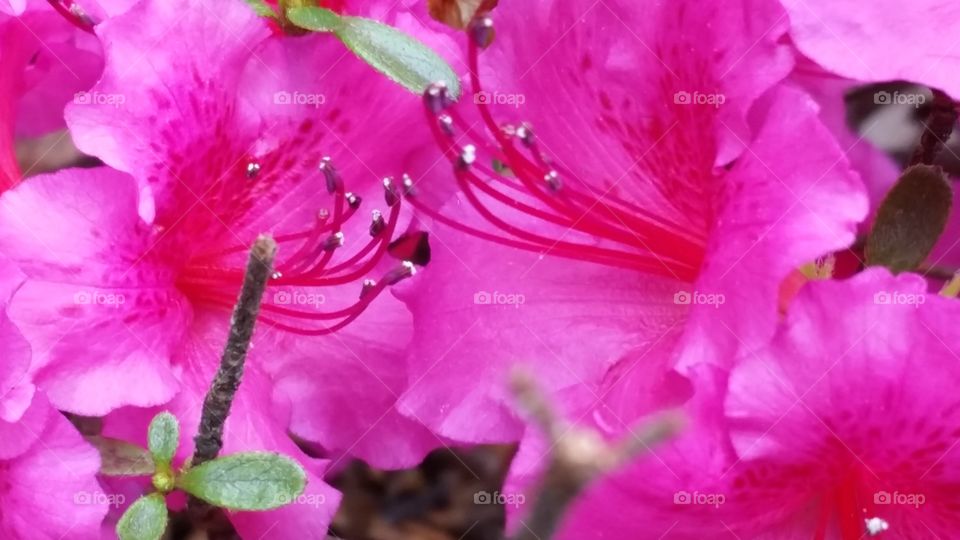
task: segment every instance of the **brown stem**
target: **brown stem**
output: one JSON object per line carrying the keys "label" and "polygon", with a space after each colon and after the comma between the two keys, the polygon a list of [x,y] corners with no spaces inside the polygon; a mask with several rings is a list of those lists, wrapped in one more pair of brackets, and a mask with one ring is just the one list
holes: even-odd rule
{"label": "brown stem", "polygon": [[277,246],[273,239],[267,236],[259,236],[251,250],[240,294],[232,315],[228,338],[218,370],[204,400],[198,432],[194,439],[195,451],[191,461],[192,467],[214,459],[222,448],[223,428],[242,378],[245,361],[268,279],[272,272]]}
{"label": "brown stem", "polygon": [[957,121],[958,115],[955,104],[952,99],[940,90],[933,89],[933,101],[920,142],[911,159],[910,165],[915,165],[921,163],[931,165],[949,138]]}

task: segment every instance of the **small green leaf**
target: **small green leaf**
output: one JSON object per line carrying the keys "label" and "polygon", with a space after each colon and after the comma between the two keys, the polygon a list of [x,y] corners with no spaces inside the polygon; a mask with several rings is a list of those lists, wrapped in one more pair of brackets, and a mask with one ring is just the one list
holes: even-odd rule
{"label": "small green leaf", "polygon": [[881,203],[874,226],[867,240],[865,252],[867,264],[885,266],[895,273],[916,269],[926,258],[945,229],[952,204],[952,190],[941,167],[920,164],[905,170],[896,184]]}
{"label": "small green leaf", "polygon": [[148,446],[155,460],[159,463],[170,463],[175,453],[179,443],[179,423],[175,416],[168,412],[161,412],[153,418],[150,424],[148,432]]}
{"label": "small green leaf", "polygon": [[107,476],[143,476],[153,474],[156,468],[150,453],[145,449],[121,440],[98,436],[91,436],[86,439],[99,451],[101,459],[100,473]]}
{"label": "small green leaf", "polygon": [[273,18],[277,18],[277,13],[267,4],[262,0],[246,0],[247,4],[251,7],[256,14],[260,16]]}
{"label": "small green leaf", "polygon": [[121,540],[157,540],[163,536],[168,522],[168,512],[165,500],[161,494],[153,493],[137,500],[129,507],[117,523],[116,532]]}
{"label": "small green leaf", "polygon": [[431,83],[446,82],[450,98],[457,99],[461,93],[459,80],[452,68],[435,52],[417,39],[395,28],[367,18],[340,15],[328,9],[312,6],[290,6],[285,11],[287,20],[296,27],[317,32],[332,32],[354,53],[384,75],[415,93],[422,94]]}
{"label": "small green leaf", "polygon": [[267,510],[277,508],[294,501],[303,491],[306,481],[305,472],[294,460],[278,454],[254,452],[235,454],[215,459],[185,471],[179,478],[179,488],[213,505],[234,510]]}
{"label": "small green leaf", "polygon": [[305,7],[293,7],[288,9],[286,13],[287,19],[297,27],[316,32],[330,32],[336,30],[341,24],[341,18],[337,13],[325,8],[310,6]]}
{"label": "small green leaf", "polygon": [[366,18],[345,16],[341,18],[341,25],[334,31],[338,38],[359,57],[389,78],[415,93],[422,94],[430,84],[437,82],[446,83],[450,97],[455,100],[460,96],[460,84],[459,79],[451,67],[431,49],[416,39],[395,28]]}

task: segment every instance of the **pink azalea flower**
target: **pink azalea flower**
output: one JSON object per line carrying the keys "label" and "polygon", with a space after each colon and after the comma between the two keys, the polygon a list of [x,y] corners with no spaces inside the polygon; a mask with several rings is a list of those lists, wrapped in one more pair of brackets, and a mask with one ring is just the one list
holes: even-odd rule
{"label": "pink azalea flower", "polygon": [[[726,365],[737,350],[760,345],[774,332],[779,284],[795,267],[852,242],[854,226],[867,212],[862,186],[824,125],[811,98],[791,84],[778,84],[793,66],[788,47],[777,44],[786,30],[783,13],[775,3],[660,3],[638,11],[631,3],[539,2],[497,8],[497,40],[479,59],[475,44],[469,52],[475,75],[470,93],[459,105],[450,104],[439,87],[425,95],[429,121],[455,172],[436,172],[416,185],[409,200],[428,218],[436,252],[429,271],[403,292],[418,322],[410,363],[418,376],[400,406],[443,435],[465,441],[500,441],[520,438],[523,428],[505,405],[504,382],[512,365],[526,362],[574,415],[615,433],[653,408],[688,399],[690,385],[670,369],[703,361]],[[492,30],[482,25],[472,28],[474,41],[485,41]],[[521,450],[521,462],[536,463],[542,452]],[[460,193],[448,203],[435,202],[455,187]],[[495,115],[516,120],[503,129]],[[495,160],[508,167],[509,173],[490,165]],[[463,112],[475,103],[478,114]]]}
{"label": "pink azalea flower", "polygon": [[[99,455],[93,447],[86,443],[70,422],[51,406],[43,395],[36,392],[29,378],[30,346],[9,319],[0,311],[0,443],[0,504],[5,509],[0,515],[0,534],[5,538],[99,538],[101,521],[106,513],[108,500],[95,478],[100,466]],[[12,281],[7,278],[17,273],[4,263],[0,293],[4,300],[9,294]]]}
{"label": "pink azalea flower", "polygon": [[863,538],[878,534],[884,538],[949,538],[960,524],[955,498],[960,423],[958,403],[952,390],[960,381],[956,350],[958,305],[954,300],[926,294],[925,280],[915,275],[890,276],[885,269],[870,269],[846,282],[813,282],[800,293],[770,345],[743,357],[727,378],[719,374],[702,378],[700,404],[691,408],[699,424],[685,438],[596,485],[571,516],[565,538],[719,538],[733,533],[742,538]]}
{"label": "pink azalea flower", "polygon": [[[248,368],[252,378],[271,376],[278,385],[244,381],[241,399],[227,448],[259,447],[293,452],[285,435],[289,427],[332,452],[351,451],[374,462],[395,466],[416,461],[438,441],[416,422],[399,415],[392,407],[406,380],[401,361],[410,319],[401,303],[381,292],[416,271],[413,263],[385,257],[388,243],[401,229],[403,205],[391,187],[384,198],[383,176],[404,165],[392,152],[422,126],[419,115],[400,115],[404,107],[419,113],[419,100],[355,59],[332,36],[277,37],[242,2],[146,1],[96,27],[108,56],[103,78],[90,92],[97,98],[70,106],[67,119],[79,149],[102,159],[110,168],[64,171],[35,178],[0,197],[0,244],[29,277],[12,300],[9,311],[35,349],[31,372],[58,409],[99,416],[124,406],[173,408],[189,426],[190,407],[203,397],[227,335],[229,312],[237,296],[247,251],[258,233],[271,232],[280,244],[280,259],[265,302]],[[290,378],[297,378],[295,411],[271,418],[269,402],[283,408]],[[302,388],[313,376],[321,389],[337,380],[341,390],[335,394]],[[300,519],[306,527],[319,510],[303,506]],[[388,446],[375,441],[402,437],[404,444]],[[331,411],[352,410],[351,416],[335,417]]]}
{"label": "pink azalea flower", "polygon": [[78,30],[57,13],[44,1],[32,1],[24,4],[13,3],[7,6],[0,2],[0,127],[0,192],[18,182],[21,176],[14,151],[15,137],[34,137],[62,128],[64,124],[63,112],[64,106],[93,84],[103,68],[99,45],[94,37]]}
{"label": "pink azalea flower", "polygon": [[906,80],[942,89],[953,97],[960,96],[960,57],[956,53],[956,41],[952,36],[960,18],[960,7],[947,0],[923,0],[916,2],[885,1],[864,3],[853,0],[781,0],[789,15],[792,39],[801,52],[831,72],[850,78],[868,82]]}

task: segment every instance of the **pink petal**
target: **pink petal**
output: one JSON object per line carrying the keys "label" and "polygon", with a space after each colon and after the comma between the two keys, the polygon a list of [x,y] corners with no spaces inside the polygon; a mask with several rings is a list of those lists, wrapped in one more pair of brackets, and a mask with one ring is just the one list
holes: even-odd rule
{"label": "pink petal", "polygon": [[[34,387],[28,375],[31,359],[31,351],[30,346],[18,329],[14,326],[4,312],[0,311],[0,346],[2,350],[3,361],[0,365],[0,427],[8,423],[17,422],[27,409],[33,399]],[[0,267],[6,273],[10,270],[0,260]],[[0,299],[0,309],[4,308],[4,302]],[[0,292],[4,288],[0,284]]]}
{"label": "pink petal", "polygon": [[627,351],[644,349],[681,321],[685,309],[671,301],[679,285],[671,280],[651,278],[638,281],[632,273],[590,264],[572,264],[565,259],[544,258],[470,238],[440,226],[430,226],[434,260],[410,288],[399,293],[415,315],[415,332],[408,362],[415,376],[400,403],[401,411],[446,437],[473,442],[501,442],[519,437],[521,427],[507,405],[507,384],[512,367],[524,366],[536,373],[540,384],[553,391],[578,388],[583,392],[594,392],[608,368]]}
{"label": "pink petal", "polygon": [[[736,351],[758,346],[772,335],[776,318],[780,283],[796,268],[819,257],[851,245],[854,240],[857,223],[867,216],[868,202],[858,175],[851,170],[842,150],[819,120],[816,105],[806,94],[786,84],[769,95],[761,109],[766,120],[749,150],[728,174],[719,198],[720,209],[700,277],[695,286],[696,292],[708,295],[722,295],[723,302],[701,302],[693,307],[680,363],[694,364],[703,361],[728,362]],[[804,132],[804,144],[797,146],[795,136]]]}
{"label": "pink petal", "polygon": [[100,465],[99,453],[83,439],[70,423],[39,396],[34,400],[35,406],[45,411],[44,420],[33,425],[39,438],[28,451],[15,458],[2,463],[4,489],[0,491],[0,502],[7,511],[0,515],[0,535],[7,538],[64,538],[91,539],[100,538],[100,523],[107,511],[108,497],[101,490],[96,478]]}
{"label": "pink petal", "polygon": [[[157,260],[163,249],[151,250],[151,234],[137,214],[137,188],[130,177],[107,169],[84,170],[78,169],[32,179],[0,198],[0,245],[29,278],[12,299],[8,312],[33,347],[35,379],[58,408],[97,416],[124,404],[149,405],[168,401],[177,387],[169,368],[169,357],[188,321],[189,309],[181,295],[174,289],[170,275]],[[107,388],[107,392],[91,392],[90,388]],[[148,379],[151,385],[139,384]]]}
{"label": "pink petal", "polygon": [[923,0],[909,4],[886,1],[865,3],[854,0],[783,0],[783,4],[789,13],[792,38],[802,52],[825,68],[843,76],[864,81],[883,81],[906,80],[939,88],[954,96],[960,95],[960,78],[956,74],[960,68],[960,58],[955,53],[956,40],[951,36],[960,16],[960,7],[946,0]]}
{"label": "pink petal", "polygon": [[[428,452],[443,442],[419,423],[400,414],[394,406],[408,384],[408,375],[403,362],[412,327],[409,313],[399,301],[387,295],[344,330],[320,340],[302,343],[295,353],[284,355],[281,366],[273,376],[277,383],[277,391],[288,398],[292,405],[291,431],[301,437],[319,444],[328,451],[356,456],[378,467],[393,469],[413,466],[420,462]],[[348,291],[352,298],[356,291]]]}

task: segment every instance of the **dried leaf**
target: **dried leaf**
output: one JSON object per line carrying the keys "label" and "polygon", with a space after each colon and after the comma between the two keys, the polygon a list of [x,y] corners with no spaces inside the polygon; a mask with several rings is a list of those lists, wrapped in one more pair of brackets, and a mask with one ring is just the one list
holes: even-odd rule
{"label": "dried leaf", "polygon": [[462,30],[466,28],[469,23],[477,13],[486,13],[494,9],[498,5],[498,0],[428,0],[428,6],[431,17],[438,21],[458,30]]}
{"label": "dried leaf", "polygon": [[941,167],[920,164],[905,170],[896,184],[887,195],[881,205],[873,229],[868,237],[865,252],[868,265],[886,266],[894,272],[912,271],[926,259],[945,228],[952,204],[952,189]]}
{"label": "dried leaf", "polygon": [[121,440],[98,436],[89,436],[86,440],[97,448],[101,457],[101,465],[100,474],[107,476],[144,476],[153,474],[155,470],[154,462],[148,450]]}

